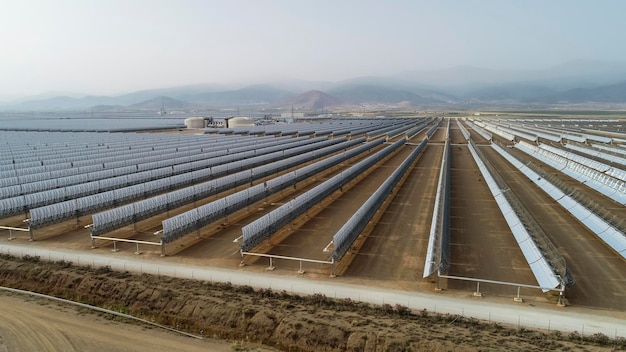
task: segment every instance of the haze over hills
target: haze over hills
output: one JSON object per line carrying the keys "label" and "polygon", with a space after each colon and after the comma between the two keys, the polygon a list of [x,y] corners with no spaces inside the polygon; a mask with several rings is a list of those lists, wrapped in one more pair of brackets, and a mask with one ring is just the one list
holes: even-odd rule
{"label": "haze over hills", "polygon": [[167,109],[184,109],[250,107],[265,107],[288,108],[294,106],[303,109],[349,108],[379,105],[394,107],[436,108],[464,104],[475,106],[504,106],[596,103],[609,104],[626,104],[626,63],[613,63],[589,61],[577,61],[544,70],[497,70],[468,67],[458,67],[446,70],[422,71],[409,71],[386,77],[368,76],[337,82],[310,81],[295,80],[237,87],[215,84],[192,85],[139,91],[115,96],[79,96],[75,94],[15,101],[11,103],[0,104],[0,110],[11,111],[38,111],[85,110],[96,109],[100,111],[125,109],[134,110],[159,110],[162,105]]}
{"label": "haze over hills", "polygon": [[321,110],[340,106],[344,103],[335,97],[329,95],[320,91],[312,90],[279,102],[276,105],[280,107],[291,107],[302,110]]}

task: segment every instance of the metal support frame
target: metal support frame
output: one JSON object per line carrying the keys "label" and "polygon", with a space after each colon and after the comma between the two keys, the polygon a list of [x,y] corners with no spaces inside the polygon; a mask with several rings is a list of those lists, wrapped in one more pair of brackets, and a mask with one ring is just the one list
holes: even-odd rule
{"label": "metal support frame", "polygon": [[0,226],[0,229],[4,229],[9,231],[9,238],[7,239],[12,240],[16,238],[13,235],[13,231],[28,232],[29,232],[29,241],[33,241],[34,239],[32,235],[32,230],[30,227],[26,229],[25,228],[21,228],[5,226]]}
{"label": "metal support frame", "polygon": [[304,274],[305,272],[303,268],[303,262],[315,263],[322,264],[328,264],[332,265],[332,270],[331,277],[334,277],[335,269],[335,263],[333,259],[329,261],[318,260],[312,259],[292,257],[285,256],[260,253],[245,252],[241,251],[241,259],[240,266],[245,266],[244,257],[246,255],[269,258],[269,265],[265,270],[275,270],[273,259],[282,259],[295,261],[299,261],[299,267],[298,274]]}
{"label": "metal support frame", "polygon": [[99,236],[94,236],[91,231],[93,224],[91,224],[84,227],[90,230],[91,244],[91,249],[97,248],[95,240],[97,239],[104,240],[113,241],[113,247],[112,251],[116,252],[120,250],[117,247],[117,242],[136,243],[136,250],[134,253],[138,255],[142,253],[139,247],[140,244],[152,245],[161,246],[161,256],[165,256],[165,250],[164,243],[161,239],[159,242],[144,241],[140,240],[118,238]]}
{"label": "metal support frame", "polygon": [[480,282],[502,285],[513,286],[517,287],[517,294],[514,298],[514,302],[523,302],[523,300],[520,296],[520,290],[522,287],[539,289],[547,291],[555,291],[559,292],[559,298],[557,304],[559,306],[565,306],[564,302],[564,298],[565,284],[561,279],[560,285],[556,288],[551,288],[543,287],[536,285],[532,285],[517,283],[500,281],[484,279],[463,277],[447,275],[442,274],[438,271],[437,279],[437,283],[436,290],[441,290],[439,283],[439,278],[443,278],[450,279],[476,282],[477,284],[476,291],[472,294],[477,297],[482,297],[482,293],[480,291]]}

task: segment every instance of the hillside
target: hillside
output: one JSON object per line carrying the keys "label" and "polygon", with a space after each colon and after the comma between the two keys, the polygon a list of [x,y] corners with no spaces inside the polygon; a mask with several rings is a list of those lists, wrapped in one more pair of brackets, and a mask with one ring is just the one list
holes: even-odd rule
{"label": "hillside", "polygon": [[617,62],[577,61],[546,69],[534,70],[504,70],[463,66],[446,69],[407,71],[387,76],[362,76],[335,82],[294,80],[244,86],[227,85],[213,83],[144,90],[113,96],[105,96],[69,94],[51,97],[47,93],[0,104],[0,111],[70,111],[95,109],[105,111],[107,107],[135,109],[161,109],[160,99],[164,99],[166,109],[179,109],[290,106],[306,109],[319,109],[337,106],[361,106],[371,104],[391,107],[455,107],[469,103],[473,106],[541,106],[572,103],[623,104],[626,100],[626,63]]}
{"label": "hillside", "polygon": [[374,103],[383,104],[389,104],[408,103],[416,105],[431,104],[439,104],[443,102],[437,99],[424,97],[409,91],[371,85],[357,85],[353,86],[348,86],[337,88],[328,93],[342,100],[354,104]]}
{"label": "hillside", "polygon": [[293,94],[291,92],[266,85],[255,85],[239,89],[223,91],[211,92],[196,94],[191,94],[186,97],[187,101],[199,104],[206,106],[221,107],[260,105],[268,105]]}
{"label": "hillside", "polygon": [[554,94],[538,98],[533,101],[537,102],[552,104],[573,103],[584,103],[588,102],[607,103],[626,103],[626,81],[620,83],[594,88],[577,88],[568,90],[564,92]]}
{"label": "hillside", "polygon": [[128,105],[128,108],[135,109],[158,110],[162,107],[167,110],[170,109],[184,109],[192,107],[192,104],[187,103],[187,102],[164,96],[160,96],[144,101],[134,104]]}
{"label": "hillside", "polygon": [[342,101],[332,96],[320,91],[312,90],[302,94],[283,100],[275,105],[282,107],[291,107],[304,110],[318,110],[342,105]]}

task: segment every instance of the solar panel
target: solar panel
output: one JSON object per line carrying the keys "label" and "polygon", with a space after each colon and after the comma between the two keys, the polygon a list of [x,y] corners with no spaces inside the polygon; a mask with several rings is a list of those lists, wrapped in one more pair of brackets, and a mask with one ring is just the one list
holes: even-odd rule
{"label": "solar panel", "polygon": [[505,197],[488,170],[470,144],[469,147],[471,154],[478,165],[480,171],[496,201],[519,246],[537,281],[544,292],[551,288],[559,287],[560,281],[547,259],[543,255],[527,230]]}
{"label": "solar panel", "polygon": [[577,201],[561,191],[555,186],[527,167],[501,148],[495,145],[491,145],[497,152],[514,165],[543,190],[560,204],[582,223],[624,258],[626,258],[626,235],[622,233],[599,216],[583,206]]}

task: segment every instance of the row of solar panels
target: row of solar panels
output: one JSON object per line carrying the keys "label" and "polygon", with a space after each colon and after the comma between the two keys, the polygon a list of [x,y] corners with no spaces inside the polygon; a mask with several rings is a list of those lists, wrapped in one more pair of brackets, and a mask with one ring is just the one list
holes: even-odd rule
{"label": "row of solar panels", "polygon": [[331,257],[335,262],[341,260],[349,250],[358,237],[393,190],[425,147],[428,141],[425,139],[410,154],[402,163],[365,202],[341,228],[337,232],[333,237],[334,248]]}
{"label": "row of solar panels", "polygon": [[[589,159],[579,156],[574,153],[568,153],[557,148],[542,145],[542,148],[551,148],[549,150],[581,164],[586,165],[599,171],[607,173],[622,180],[626,180],[626,171],[612,168],[608,165]],[[563,134],[559,135],[555,135],[543,132],[533,127],[526,125],[520,125],[527,131],[533,131],[539,137],[555,142],[560,142],[562,138],[583,143],[587,141],[587,135],[580,136]],[[566,147],[581,153],[597,157],[615,163],[626,165],[626,159],[617,156],[591,150],[588,148],[578,147],[567,143]],[[603,149],[614,150],[615,148],[594,144],[598,148]],[[518,136],[524,137],[524,133],[518,130],[514,130]],[[605,140],[605,137],[597,136],[599,138],[590,137],[589,139]],[[515,126],[513,123],[508,126]]]}
{"label": "row of solar panels", "polygon": [[359,128],[349,127],[342,128],[335,130],[329,131],[333,136],[342,135],[346,134],[355,135],[363,133],[367,134],[368,138],[379,136],[395,128],[399,125],[406,125],[413,126],[416,120],[412,119],[411,120],[395,121],[390,124],[380,124],[376,128],[368,127],[363,127]]}
{"label": "row of solar panels", "polygon": [[388,136],[393,136],[397,134],[405,127],[409,128],[414,125],[409,123],[403,122],[404,123],[397,123],[381,128],[375,130],[367,133],[367,138],[372,138],[384,135],[385,134]]}
{"label": "row of solar panels", "polygon": [[[257,172],[264,168],[267,173],[274,172],[268,165],[272,162],[293,156],[303,155],[331,145],[341,143],[341,139],[323,141],[313,144],[259,156],[188,173],[165,178],[138,185],[123,188],[97,194],[102,198],[92,198],[86,202],[90,212],[111,208],[111,200],[115,201],[115,204],[123,204],[128,201],[147,198],[151,196],[178,188],[216,178],[221,177],[219,185],[212,185],[216,188],[221,187],[225,190],[232,187],[242,180],[250,180],[251,173],[248,169],[259,166]],[[50,217],[45,214],[49,213],[47,209],[36,208],[31,210],[31,228],[37,228],[53,224]],[[119,192],[126,190],[131,194],[124,198],[125,202],[121,202],[117,199]],[[76,215],[80,216],[88,213],[77,201]],[[66,214],[64,218],[56,216],[52,218],[56,221],[71,219],[75,214]],[[202,193],[202,189],[209,184],[205,184],[194,188],[194,192]],[[46,206],[53,209],[59,203]]]}
{"label": "row of solar panels", "polygon": [[609,162],[618,163],[622,163],[626,162],[626,159],[609,155],[601,151],[594,150],[587,148],[578,147],[568,144],[565,147],[574,151],[575,152],[570,152],[560,149],[554,147],[541,145],[541,146],[552,152],[560,155],[568,159],[591,168],[595,170],[611,176],[626,182],[626,171],[616,166],[612,166],[596,160],[585,157],[584,154],[586,154],[599,159],[613,159]]}
{"label": "row of solar panels", "polygon": [[[582,143],[589,141],[592,141],[604,143],[609,143],[613,142],[613,138],[608,137],[591,133],[570,133],[566,130],[552,128],[552,129],[530,127],[526,125],[512,124],[510,120],[504,120],[491,120],[495,127],[506,131],[523,138],[536,142],[538,137],[540,137],[555,142],[560,142],[563,138]],[[505,126],[517,126],[509,132]],[[527,131],[531,131],[535,134],[533,135],[524,132]],[[546,133],[546,130],[550,130],[554,133]]]}
{"label": "row of solar panels", "polygon": [[[565,128],[556,128],[536,123],[531,125],[529,124],[520,124],[523,128],[527,128],[531,130],[550,134],[550,136],[545,138],[555,142],[560,142],[564,139],[571,141],[582,143],[585,143],[587,139],[585,135],[581,133],[577,133],[569,129]],[[556,138],[560,138],[560,140],[556,140]]]}
{"label": "row of solar panels", "polygon": [[119,150],[145,151],[154,149],[169,149],[173,146],[183,146],[195,143],[209,143],[218,141],[227,138],[222,136],[173,135],[169,134],[121,133],[102,133],[74,132],[70,133],[64,132],[47,133],[41,132],[0,132],[0,139],[8,140],[7,144],[0,144],[0,165],[11,164],[17,164],[21,162],[38,161],[46,161],[47,157],[57,158],[61,155],[68,157],[88,155],[98,152],[113,152]]}
{"label": "row of solar panels", "polygon": [[431,224],[423,274],[423,278],[430,277],[438,268],[440,272],[446,272],[450,264],[450,229],[449,225],[450,209],[450,161],[449,163],[450,142],[448,137],[445,143],[442,157],[433,210],[433,216],[431,220]]}
{"label": "row of solar panels", "polygon": [[[148,146],[143,149],[126,144],[121,150],[113,151],[108,149],[105,153],[95,150],[85,154],[79,159],[60,158],[49,160],[41,156],[37,157],[35,161],[18,164],[14,161],[5,165],[0,165],[0,181],[0,186],[6,186],[23,183],[22,179],[28,176],[27,181],[32,182],[36,174],[44,174],[48,172],[65,172],[64,177],[67,173],[76,174],[81,172],[83,168],[89,171],[97,171],[100,167],[107,168],[117,165],[124,166],[134,163],[127,158],[131,154],[138,161],[144,158],[157,157],[164,154],[165,150],[160,152],[158,151],[168,147],[168,145]],[[225,137],[219,137],[220,143],[211,142],[207,148],[206,143],[199,144],[196,137],[193,143],[181,143],[179,139],[168,143],[176,143],[176,148],[169,148],[178,152],[189,151],[189,155],[217,150],[220,145],[240,145],[234,138],[242,140],[241,145],[260,143],[260,139],[268,137],[233,137],[229,139]],[[38,181],[49,177],[49,175],[41,175],[34,179]],[[369,130],[375,127],[364,127]],[[233,153],[233,150],[227,150],[228,153]],[[129,153],[129,148],[132,148],[133,152]],[[61,154],[68,154],[68,150]],[[57,151],[55,156],[60,155]]]}
{"label": "row of solar panels", "polygon": [[539,285],[544,292],[557,287],[561,284],[561,281],[553,268],[536,243],[533,238],[524,225],[499,187],[489,171],[470,143],[469,148],[470,152],[478,166],[480,171],[511,231],[523,255],[535,277]]}
{"label": "row of solar panels", "polygon": [[[174,174],[174,168],[165,168],[161,170],[168,170],[170,176],[151,181],[150,185],[158,186],[152,183],[166,184],[169,189],[179,188],[188,184],[200,182],[274,161],[333,144],[340,143],[342,139],[328,140],[322,138],[315,143],[302,146],[291,146],[291,148],[256,156],[248,155],[240,155],[241,158],[234,159],[237,155],[226,155],[213,159],[213,164],[190,172],[184,172],[185,167],[192,167],[192,164],[185,164],[177,166],[177,170],[185,173]],[[122,187],[130,188],[129,183],[139,184],[155,178],[155,170],[144,172],[75,185],[67,187],[10,198],[0,200],[0,217],[16,215],[26,212],[34,208],[97,193],[105,192]],[[153,195],[155,191],[147,190]],[[37,193],[46,193],[41,196]],[[141,194],[146,193],[142,190]],[[161,190],[162,186],[157,188]]]}
{"label": "row of solar panels", "polygon": [[[236,137],[232,139],[225,138],[217,143],[212,143],[208,146],[203,143],[198,143],[183,147],[173,147],[168,149],[148,150],[142,152],[118,151],[112,154],[105,152],[100,152],[88,155],[83,159],[43,165],[38,165],[22,168],[14,168],[9,165],[5,165],[5,170],[0,171],[0,176],[7,178],[12,177],[16,178],[15,182],[19,182],[27,176],[42,173],[66,170],[70,170],[71,174],[83,173],[81,169],[95,170],[112,168],[162,160],[191,156],[209,152],[222,151],[226,153],[231,151],[227,147],[237,145],[242,148],[248,145],[248,149],[253,149],[268,143],[275,143],[278,139],[270,137],[246,138]],[[288,137],[280,137],[284,139]]]}
{"label": "row of solar panels", "polygon": [[[594,129],[593,125],[587,125],[590,129],[584,129],[576,124],[578,122],[590,122],[586,120],[562,120],[568,122],[567,126],[563,126],[564,124],[558,128],[551,128],[551,126],[546,127],[557,132],[561,132],[561,137],[582,143],[590,141],[605,143],[611,143],[620,139],[617,138],[612,138],[597,134],[602,132],[598,129]],[[533,122],[544,122],[544,124],[540,124],[536,127],[545,128],[545,120],[539,120]],[[552,122],[559,121],[550,119],[549,121]],[[567,135],[572,138],[568,138],[564,135]],[[575,132],[573,134],[568,132]]]}
{"label": "row of solar panels", "polygon": [[[314,139],[302,137],[304,139],[291,139],[285,140],[273,139],[263,143],[247,147],[241,147],[239,152],[229,154],[227,150],[222,149],[212,152],[202,153],[198,152],[188,156],[179,156],[168,154],[142,160],[133,160],[141,163],[124,166],[125,162],[107,164],[112,168],[86,173],[81,173],[50,179],[44,177],[52,175],[56,175],[60,173],[48,173],[28,175],[14,178],[15,181],[33,181],[0,188],[0,199],[56,188],[63,187],[115,177],[138,177],[133,175],[161,170],[169,175],[173,175],[196,170],[213,166],[216,162],[223,163],[247,158],[293,147],[314,143],[325,140],[324,138]],[[12,182],[8,178],[6,182]],[[255,146],[257,149],[250,148]]]}
{"label": "row of solar panels", "polygon": [[248,252],[269,238],[277,231],[303,214],[313,206],[332,194],[334,192],[397,149],[405,143],[407,139],[403,139],[386,147],[380,151],[372,155],[310,190],[242,228],[243,240],[241,246],[241,252]]}
{"label": "row of solar panels", "polygon": [[599,172],[607,174],[611,176],[619,179],[623,181],[626,180],[626,171],[617,168],[595,160],[584,157],[575,153],[570,152],[551,146],[544,144],[540,144],[539,147],[547,150],[553,153],[561,156],[567,159],[580,164],[586,166]]}
{"label": "row of solar panels", "polygon": [[[371,131],[385,126],[389,126],[399,122],[405,123],[407,118],[386,118],[344,118],[333,120],[329,122],[303,123],[298,123],[237,127],[230,129],[232,133],[244,132],[253,134],[259,132],[267,134],[279,134],[296,132],[299,134],[328,135],[336,133],[344,133],[349,130],[351,134],[363,127],[371,127]],[[414,118],[411,120],[416,121],[423,118]],[[368,130],[361,130],[362,133]]]}
{"label": "row of solar panels", "polygon": [[[124,144],[112,146],[107,144],[91,145],[66,146],[54,148],[55,147],[44,147],[40,150],[30,152],[28,155],[20,155],[14,151],[9,154],[2,157],[0,166],[12,165],[16,168],[22,168],[41,165],[49,165],[59,163],[68,163],[96,158],[120,155],[132,153],[137,154],[152,151],[179,149],[182,150],[201,147],[210,147],[220,142],[229,139],[224,136],[204,136],[203,141],[196,138],[190,138],[186,136],[175,140],[166,139],[153,141],[150,145],[138,144],[129,141]],[[36,138],[38,134],[33,132],[31,138]],[[69,134],[65,134],[65,138],[68,138]]]}
{"label": "row of solar panels", "polygon": [[597,236],[624,258],[626,258],[626,235],[610,224],[605,220],[579,203],[573,198],[543,178],[502,148],[494,144],[492,146],[495,150],[523,173],[539,187]]}
{"label": "row of solar panels", "polygon": [[533,128],[538,129],[545,131],[549,131],[560,136],[562,140],[564,139],[575,142],[582,143],[587,143],[587,138],[584,134],[580,133],[573,132],[566,129],[558,129],[543,125],[535,124]]}
{"label": "row of solar panels", "polygon": [[496,128],[496,126],[482,122],[478,121],[475,123],[488,131],[501,137],[509,141],[514,141],[515,139],[515,134],[500,128]]}
{"label": "row of solar panels", "polygon": [[[523,133],[527,131],[528,137],[533,136],[535,141],[540,138],[554,142],[561,142],[561,138],[560,134],[555,133],[551,133],[545,130],[546,129],[541,130],[529,125],[525,124],[509,123],[507,126],[517,132]],[[534,140],[529,138],[528,138],[524,137],[527,139]]]}
{"label": "row of solar panels", "polygon": [[187,234],[198,230],[207,224],[224,217],[231,213],[241,209],[262,199],[266,196],[266,190],[264,184],[260,184],[229,196],[219,199],[204,206],[196,208],[193,210],[168,219],[162,223],[164,235],[161,238],[164,243],[168,243],[182,237]]}
{"label": "row of solar panels", "polygon": [[[220,129],[216,131],[209,130],[209,132],[237,134],[243,133],[250,134],[263,134],[284,135],[288,134],[293,135],[333,136],[349,135],[354,135],[386,128],[391,125],[397,124],[401,119],[394,119],[386,118],[384,119],[370,119],[347,122],[343,119],[315,124],[307,123],[294,123],[287,125],[270,125],[247,127],[241,127],[226,129]],[[403,121],[407,121],[406,117]]]}
{"label": "row of solar panels", "polygon": [[609,152],[613,154],[617,154],[622,156],[626,156],[626,145],[620,145],[616,147],[604,145],[602,144],[592,144],[591,146],[594,148],[601,149]]}
{"label": "row of solar panels", "polygon": [[[48,156],[57,157],[61,155],[71,155],[76,152],[80,155],[93,153],[92,149],[118,149],[138,151],[155,148],[161,148],[172,149],[171,146],[182,146],[186,143],[209,142],[216,140],[222,140],[228,137],[213,135],[209,136],[131,133],[72,133],[70,138],[68,133],[50,132],[12,132],[0,132],[0,142],[7,141],[0,145],[0,165],[20,163],[14,159],[20,157],[23,150],[26,161],[44,161],[48,158],[41,158],[41,156]],[[309,128],[320,128],[320,124],[300,124]],[[376,124],[390,124],[389,120],[379,119]],[[337,126],[343,124],[327,124],[327,126]]]}
{"label": "row of solar panels", "polygon": [[523,130],[523,131],[519,128],[513,128],[500,125],[496,125],[496,128],[504,131],[514,136],[523,138],[527,140],[537,142],[538,140],[538,135],[536,134],[530,133],[530,131]]}
{"label": "row of solar panels", "polygon": [[[144,219],[160,214],[165,211],[173,209],[242,185],[248,184],[284,170],[350,147],[361,143],[365,140],[361,138],[317,149],[281,160],[259,166],[252,169],[185,188],[155,197],[136,202],[129,206],[133,207],[124,218],[116,218],[114,213],[115,209],[93,215],[92,235],[98,236]],[[240,205],[239,196],[233,195],[228,200],[229,204],[234,202]],[[165,242],[167,243],[168,233],[164,233]],[[187,195],[192,193],[192,197]]]}
{"label": "row of solar panels", "polygon": [[[578,153],[605,160],[611,163],[614,163],[626,166],[626,158],[618,155],[606,153],[604,149],[598,148],[591,148],[574,145],[569,143],[564,146]],[[615,177],[625,180],[622,177],[626,177],[626,172],[622,171],[625,175],[621,177],[615,176]]]}
{"label": "row of solar panels", "polygon": [[626,183],[620,180],[578,163],[569,161],[569,160],[557,154],[552,153],[545,149],[523,142],[515,143],[515,147],[571,177],[575,179],[621,204],[626,204]]}
{"label": "row of solar panels", "polygon": [[462,134],[465,140],[469,140],[470,139],[470,135],[466,128],[463,125],[457,118],[456,123]]}
{"label": "row of solar panels", "polygon": [[[126,153],[131,149],[135,154],[143,151],[152,151],[160,149],[169,149],[173,146],[181,148],[188,144],[209,143],[215,140],[223,140],[227,137],[215,135],[208,136],[184,135],[169,135],[146,138],[147,134],[125,134],[124,138],[113,138],[119,134],[105,133],[72,133],[72,140],[79,140],[80,142],[68,143],[67,133],[58,133],[27,132],[19,134],[20,138],[12,138],[10,149],[0,155],[0,172],[8,165],[13,169],[46,165],[53,163],[59,158],[56,162],[63,161],[71,162],[74,154],[81,156],[85,159],[93,159],[94,153],[103,153],[102,148],[106,149],[106,155],[119,151]],[[322,124],[291,124],[280,128],[290,128],[296,133],[303,129],[313,131],[320,129],[327,129],[329,133],[349,133],[354,134],[355,130],[362,132],[378,129],[382,126],[393,126],[401,122],[406,123],[407,119],[371,119],[346,122],[345,121]],[[20,159],[20,143],[28,143],[24,147],[28,153]],[[42,142],[38,140],[47,135],[52,135],[54,141]],[[259,129],[278,128],[270,126],[258,126]],[[23,161],[27,164],[20,165]],[[60,159],[58,155],[64,155]],[[349,125],[351,127],[340,127]]]}
{"label": "row of solar panels", "polygon": [[[181,156],[185,156],[225,149],[230,146],[240,144],[243,146],[247,145],[251,146],[263,144],[276,139],[271,137],[259,137],[255,138],[247,137],[232,137],[231,139],[227,138],[221,138],[220,142],[207,143],[199,142],[191,143],[187,143],[183,146],[179,145],[163,145],[158,148],[147,148],[139,150],[120,149],[112,150],[99,150],[92,153],[79,156],[43,160],[11,165],[4,165],[2,168],[2,177],[14,176],[9,172],[13,172],[16,176],[63,169],[66,168],[77,168],[98,165],[102,168],[113,168],[115,164],[128,165],[135,163],[143,159],[156,157],[160,155],[175,154]],[[46,158],[44,155],[39,158]],[[134,163],[130,160],[136,160]]]}
{"label": "row of solar panels", "polygon": [[474,123],[474,122],[468,120],[467,122],[471,128],[475,131],[481,136],[487,140],[490,141],[492,140],[492,134],[485,131],[483,128],[479,127],[479,122]]}
{"label": "row of solar panels", "polygon": [[424,121],[422,122],[421,122],[416,126],[412,128],[407,131],[407,139],[410,139],[417,134],[427,126],[428,122],[429,121]]}

